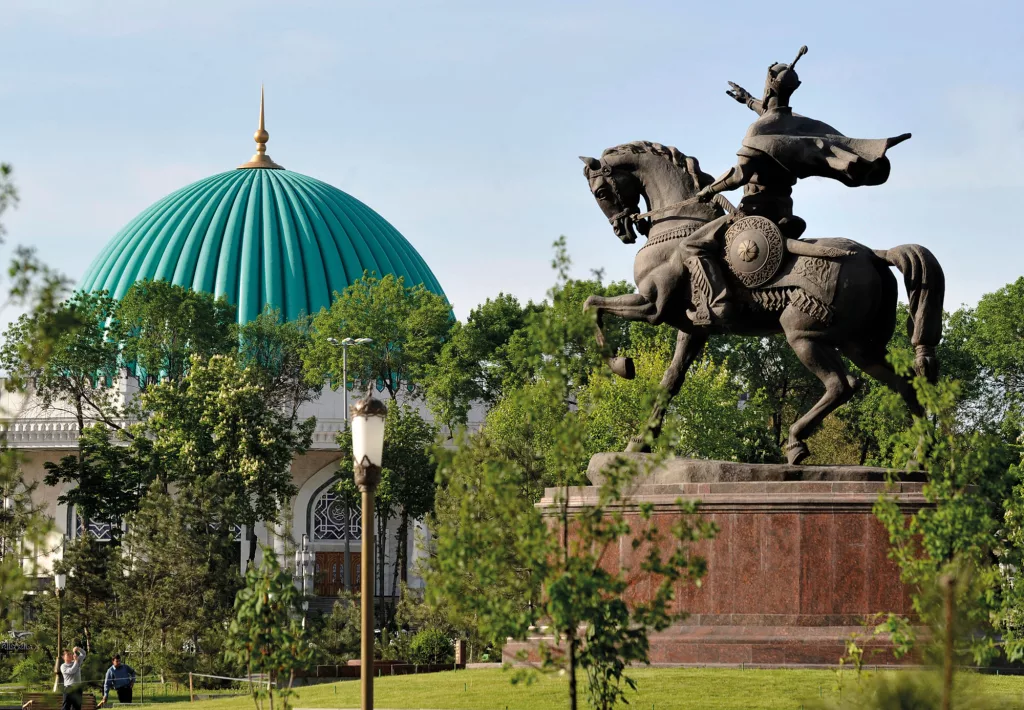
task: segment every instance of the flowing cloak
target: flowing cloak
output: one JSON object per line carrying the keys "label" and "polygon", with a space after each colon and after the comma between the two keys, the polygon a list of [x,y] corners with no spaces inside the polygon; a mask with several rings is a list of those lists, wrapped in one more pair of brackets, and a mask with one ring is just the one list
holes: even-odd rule
{"label": "flowing cloak", "polygon": [[884,184],[889,175],[891,165],[885,154],[887,149],[909,138],[909,133],[887,139],[857,139],[847,137],[828,124],[796,114],[775,109],[767,111],[748,128],[738,155],[749,158],[767,155],[797,178],[814,176],[830,178],[852,187]]}

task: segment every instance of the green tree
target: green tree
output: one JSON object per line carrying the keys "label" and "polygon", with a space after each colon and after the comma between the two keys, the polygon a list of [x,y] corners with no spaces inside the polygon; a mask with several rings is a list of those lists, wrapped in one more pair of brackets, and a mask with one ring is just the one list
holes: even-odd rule
{"label": "green tree", "polygon": [[459,425],[466,425],[470,407],[477,402],[490,406],[500,399],[504,390],[504,382],[513,366],[509,343],[515,334],[525,329],[529,315],[543,307],[532,304],[522,306],[514,296],[501,293],[494,299],[489,299],[471,311],[465,324],[456,323],[445,343],[436,362],[426,365],[424,382],[428,403],[436,418],[447,425],[451,432]]}
{"label": "green tree", "polygon": [[[40,557],[48,555],[47,542],[51,526],[31,499],[35,484],[26,484],[17,453],[5,447],[6,434],[0,436],[0,491],[3,495],[3,506],[0,513],[0,617],[11,623],[19,617],[24,592],[30,588]],[[7,271],[10,280],[8,297],[3,305],[18,305],[35,315],[52,312],[67,288],[67,280],[41,263],[32,249],[17,247]],[[40,330],[21,356],[35,363],[44,363],[59,332],[76,324],[62,319],[47,320],[48,327]],[[9,164],[0,163],[0,218],[9,209],[17,205],[19,196],[12,177],[13,170]],[[0,221],[0,243],[6,233],[5,225]],[[0,411],[0,417],[6,419],[18,413]]]}
{"label": "green tree", "polygon": [[296,425],[290,414],[268,407],[264,378],[253,368],[241,368],[235,356],[215,355],[205,361],[194,354],[180,383],[168,382],[149,387],[141,396],[142,409],[151,413],[146,423],[146,435],[152,440],[153,454],[160,466],[159,478],[163,483],[191,489],[195,495],[219,502],[219,511],[207,520],[226,526],[237,524],[253,527],[257,521],[276,521],[281,507],[297,492],[290,475],[293,456],[308,450],[315,421],[311,418]]}
{"label": "green tree", "polygon": [[[934,385],[918,377],[913,383],[928,417],[914,418],[912,426],[899,438],[893,464],[900,470],[921,470],[928,480],[922,491],[927,505],[908,515],[893,497],[882,496],[874,510],[888,532],[891,546],[890,557],[898,563],[903,581],[911,587],[913,608],[919,624],[934,631],[928,638],[915,638],[910,623],[893,617],[883,628],[895,632],[899,651],[906,651],[915,641],[927,658],[941,662],[946,653],[941,641],[949,637],[956,646],[950,651],[958,663],[968,658],[976,665],[983,665],[997,655],[999,643],[993,622],[1003,604],[1002,599],[1009,587],[1005,585],[998,561],[1018,567],[1022,549],[1008,536],[1004,507],[1012,486],[1007,446],[999,437],[983,429],[964,431],[955,417],[960,396],[959,384],[945,379]],[[959,633],[948,632],[942,590],[946,580],[952,580]],[[900,352],[893,356],[899,370],[910,372],[909,353]],[[1024,648],[1008,643],[1011,656],[1020,656]]]}
{"label": "green tree", "polygon": [[333,343],[348,337],[373,339],[373,344],[350,349],[348,356],[348,376],[368,388],[379,382],[393,400],[403,388],[414,390],[424,375],[427,364],[435,361],[452,326],[450,306],[445,298],[429,291],[422,285],[407,286],[403,278],[389,274],[380,279],[368,272],[335,297],[330,310],[323,310],[314,316],[312,341],[304,356],[308,380],[316,385],[330,380],[335,387],[339,385],[343,369],[343,350]]}
{"label": "green tree", "polygon": [[320,395],[322,385],[312,386],[305,377],[302,354],[311,344],[311,318],[302,317],[292,321],[283,321],[279,312],[269,307],[256,318],[239,327],[239,361],[243,367],[254,368],[262,377],[268,407],[279,409],[290,414],[294,422],[298,420],[298,410],[301,405],[311,401]]}
{"label": "green tree", "polygon": [[[486,436],[465,441],[453,451],[440,450],[439,489],[428,590],[435,602],[451,606],[460,617],[474,619],[487,640],[525,639],[533,628],[546,625],[554,635],[554,644],[540,643],[542,667],[567,671],[570,708],[577,708],[577,670],[587,672],[587,696],[591,707],[605,709],[625,701],[625,689],[636,687],[625,671],[630,664],[648,661],[648,632],[666,628],[676,616],[669,610],[676,588],[685,581],[698,581],[705,572],[704,560],[689,553],[688,544],[714,535],[714,525],[689,520],[695,506],[677,501],[678,519],[667,531],[653,519],[653,506],[638,505],[641,525],[633,525],[623,512],[629,502],[624,492],[638,470],[624,459],[607,469],[595,502],[570,502],[570,486],[580,478],[580,461],[585,459],[585,427],[581,410],[573,406],[574,393],[590,379],[575,345],[594,324],[592,316],[560,309],[571,296],[565,288],[566,268],[559,268],[559,283],[551,293],[553,308],[536,321],[532,332],[538,353],[534,385],[508,397],[529,396],[529,404],[519,407],[528,420],[536,412],[562,411],[560,418],[545,417],[538,427],[551,427],[548,471],[558,485],[553,514],[548,518],[522,495],[524,472],[508,459],[493,455]],[[606,563],[606,552],[623,538],[631,539],[642,560],[637,569],[625,570]],[[639,576],[648,576],[652,593],[647,601],[626,603],[626,592]],[[567,264],[561,249],[555,266]]]}
{"label": "green tree", "polygon": [[981,298],[976,308],[967,316],[969,335],[968,347],[972,355],[977,358],[983,369],[985,382],[991,387],[992,397],[984,403],[986,410],[1008,415],[1009,435],[1020,428],[1024,412],[1024,317],[1024,276],[1014,282]]}
{"label": "green tree", "polygon": [[317,662],[329,665],[341,664],[359,656],[361,638],[360,634],[361,626],[360,608],[358,598],[345,590],[334,603],[330,613],[316,627],[311,636],[310,646],[317,658]]}
{"label": "green tree", "polygon": [[29,591],[31,579],[37,574],[39,557],[47,553],[47,539],[53,525],[44,515],[40,505],[32,499],[38,484],[26,482],[20,464],[20,458],[17,452],[3,449],[0,453],[0,620],[11,626],[21,619],[22,606],[19,602],[24,592]]}
{"label": "green tree", "polygon": [[[113,313],[115,302],[103,293],[91,294],[78,292],[74,294],[53,312],[23,314],[5,333],[3,346],[0,350],[0,365],[7,371],[11,384],[21,387],[30,382],[34,395],[43,409],[73,416],[81,432],[89,422],[100,420],[116,427],[118,410],[113,382],[117,376],[118,348],[107,336],[106,326]],[[41,332],[56,331],[68,321],[77,325],[63,330],[55,337],[45,360],[40,361],[35,356],[34,342]]]}
{"label": "green tree", "polygon": [[199,669],[200,658],[206,657],[210,667],[231,613],[233,599],[240,586],[237,547],[229,528],[209,524],[219,516],[218,502],[189,487],[181,488],[171,495],[155,482],[143,498],[138,510],[130,515],[120,554],[114,556],[108,581],[115,594],[116,615],[108,621],[116,628],[119,645],[132,651],[137,672],[155,669],[163,673],[180,673]]}
{"label": "green tree", "polygon": [[[652,520],[653,507],[639,506],[643,525],[633,526],[621,512],[628,500],[623,491],[636,471],[625,463],[608,471],[596,503],[570,506],[568,486],[559,488],[556,519],[548,519],[521,495],[522,472],[505,460],[491,459],[470,443],[445,456],[439,475],[443,483],[445,514],[436,516],[434,548],[427,588],[435,604],[443,603],[461,617],[474,620],[486,640],[501,644],[506,638],[525,639],[538,626],[548,626],[556,636],[554,645],[541,643],[542,668],[565,670],[569,675],[569,707],[577,707],[577,669],[587,672],[587,693],[592,708],[611,708],[625,699],[625,688],[636,688],[626,672],[628,665],[648,660],[648,632],[666,628],[675,617],[669,608],[679,583],[699,580],[705,570],[704,561],[690,553],[688,543],[713,535],[713,526],[682,519],[668,532]],[[578,418],[567,412],[555,435],[566,455],[561,460],[563,481],[574,478],[583,441]],[[623,537],[632,539],[647,552],[637,569],[609,568],[604,562],[606,551]],[[653,593],[648,601],[629,604],[625,601],[627,589],[642,575],[650,575]],[[678,503],[678,512],[685,517],[694,512],[694,506]]]}
{"label": "green tree", "polygon": [[246,576],[245,586],[238,592],[234,607],[235,614],[228,631],[226,657],[246,668],[248,674],[266,674],[271,682],[267,686],[250,684],[252,697],[257,710],[263,710],[264,699],[269,700],[269,709],[273,710],[277,700],[283,710],[289,708],[289,697],[296,669],[302,668],[311,661],[312,655],[298,621],[300,596],[289,574],[281,568],[271,550],[265,548],[261,566],[250,568]]}
{"label": "green tree", "polygon": [[[375,514],[377,546],[375,568],[379,589],[384,589],[385,558],[387,527],[389,521],[397,517],[399,521],[395,535],[395,560],[391,588],[397,591],[399,576],[404,582],[408,566],[408,546],[410,523],[422,520],[434,509],[436,466],[431,452],[438,436],[437,427],[423,419],[417,410],[405,404],[391,403],[386,417],[381,481],[375,497]],[[347,430],[338,434],[337,439],[344,461],[351,460],[351,433]],[[351,501],[358,501],[358,493],[352,478],[345,476],[338,489]],[[390,623],[391,619],[384,618],[383,623]]]}
{"label": "green tree", "polygon": [[819,380],[802,365],[782,335],[759,338],[740,336],[723,336],[712,338],[708,345],[708,354],[717,362],[723,363],[735,374],[740,384],[750,396],[759,392],[769,416],[769,423],[772,439],[779,452],[787,437],[789,425],[821,396],[823,388]]}
{"label": "green tree", "polygon": [[141,376],[152,381],[163,379],[176,383],[182,381],[193,356],[204,362],[214,354],[225,354],[237,351],[238,345],[234,331],[235,309],[224,297],[219,298],[165,281],[142,281],[132,284],[117,306],[108,336],[120,346],[122,362],[135,368]]}
{"label": "green tree", "polygon": [[[66,492],[59,496],[58,501],[75,509],[82,520],[113,523],[112,535],[117,541],[121,531],[119,524],[126,516],[137,510],[142,496],[150,484],[160,475],[162,468],[152,454],[152,443],[144,436],[128,438],[122,431],[113,432],[103,423],[84,428],[78,439],[78,455],[64,457],[57,462],[44,462],[46,473],[45,482],[49,487],[70,484]],[[141,426],[123,431],[141,431]]]}
{"label": "green tree", "polygon": [[90,654],[98,652],[97,641],[115,613],[108,573],[118,549],[108,543],[98,541],[90,535],[83,535],[67,545],[60,567],[68,576],[63,602],[63,617],[64,639],[80,640],[83,647]]}

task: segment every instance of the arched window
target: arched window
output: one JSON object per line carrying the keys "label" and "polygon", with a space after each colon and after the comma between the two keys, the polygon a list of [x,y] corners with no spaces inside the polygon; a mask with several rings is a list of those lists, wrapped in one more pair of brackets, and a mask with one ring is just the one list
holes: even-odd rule
{"label": "arched window", "polygon": [[358,507],[354,507],[347,512],[344,499],[335,490],[332,482],[316,499],[311,512],[312,540],[344,540],[347,531],[350,540],[361,539],[361,520]]}
{"label": "arched window", "polygon": [[68,529],[74,531],[70,538],[80,538],[88,536],[100,542],[111,542],[115,535],[114,530],[122,528],[122,521],[118,520],[110,521],[103,521],[88,519],[78,513],[77,509],[69,510],[70,525]]}

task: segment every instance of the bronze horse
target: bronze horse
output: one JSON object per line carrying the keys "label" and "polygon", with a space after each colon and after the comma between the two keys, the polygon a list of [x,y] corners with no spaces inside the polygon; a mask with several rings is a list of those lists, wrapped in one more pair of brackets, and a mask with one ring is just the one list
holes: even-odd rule
{"label": "bronze horse", "polygon": [[[685,266],[685,236],[699,226],[724,215],[723,200],[703,204],[693,199],[697,192],[712,181],[695,160],[676,149],[649,142],[634,142],[605,150],[600,159],[582,158],[590,189],[617,236],[627,245],[637,241],[634,217],[640,215],[639,202],[643,196],[648,210],[659,216],[636,223],[648,240],[635,256],[634,271],[637,293],[615,297],[590,296],[584,308],[596,310],[599,342],[603,347],[602,316],[607,313],[629,320],[670,325],[678,330],[676,350],[660,384],[668,397],[660,398],[649,418],[648,429],[655,437],[660,432],[670,399],[679,391],[689,367],[700,355],[710,335],[728,333],[759,337],[783,332],[802,364],[822,381],[826,391],[819,401],[790,427],[786,452],[789,463],[798,464],[810,454],[806,441],[828,414],[849,400],[859,384],[846,370],[843,355],[871,376],[898,392],[914,415],[922,412],[910,379],[898,375],[886,359],[888,343],[894,331],[898,291],[891,265],[903,273],[910,303],[909,334],[915,349],[915,372],[933,381],[939,376],[935,348],[940,338],[945,275],[932,253],[917,244],[876,251],[847,239],[800,240],[800,244],[833,247],[853,254],[837,258],[786,254],[778,277],[760,287],[748,289],[730,277],[733,296],[740,307],[724,326],[694,326],[686,314],[693,307],[690,276]],[[629,357],[609,360],[615,373],[628,379],[635,374]],[[628,450],[647,451],[646,442],[634,437]]]}

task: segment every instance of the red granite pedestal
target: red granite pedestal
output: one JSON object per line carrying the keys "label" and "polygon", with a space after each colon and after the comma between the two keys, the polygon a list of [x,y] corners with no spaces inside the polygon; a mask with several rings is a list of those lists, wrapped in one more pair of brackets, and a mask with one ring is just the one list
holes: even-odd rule
{"label": "red granite pedestal", "polygon": [[[865,634],[867,618],[879,612],[910,613],[910,600],[894,563],[887,558],[888,537],[871,510],[885,486],[881,469],[831,467],[745,466],[746,472],[736,474],[735,464],[720,464],[723,474],[708,473],[708,462],[702,462],[687,475],[655,475],[634,487],[632,508],[648,502],[655,506],[654,523],[667,529],[677,517],[673,504],[678,498],[700,500],[700,514],[716,523],[720,531],[716,538],[692,547],[708,561],[708,572],[700,588],[682,584],[676,592],[678,608],[690,613],[686,619],[651,638],[650,661],[655,664],[836,665],[851,634]],[[891,492],[908,512],[924,505],[920,483],[904,482]],[[621,539],[610,563],[638,571],[642,550],[634,551],[629,539]],[[867,642],[866,664],[904,663],[892,657],[886,638]],[[636,571],[628,596],[639,602],[652,592],[652,581]],[[571,507],[584,506],[596,496],[596,487],[572,489]],[[519,650],[534,648],[539,638],[525,644],[508,644],[505,657],[512,662]],[[693,481],[697,478],[762,478],[763,480]],[[644,523],[636,512],[628,513],[635,529]],[[549,490],[541,506],[552,506],[554,490]],[[801,477],[817,480],[786,480]]]}

